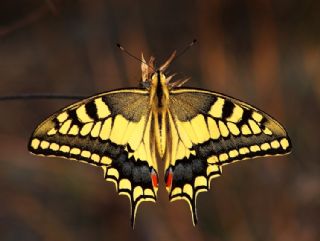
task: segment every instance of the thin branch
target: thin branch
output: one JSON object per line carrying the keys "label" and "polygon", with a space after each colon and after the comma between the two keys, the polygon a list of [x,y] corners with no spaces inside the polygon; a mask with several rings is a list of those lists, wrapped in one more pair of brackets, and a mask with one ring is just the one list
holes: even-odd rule
{"label": "thin branch", "polygon": [[88,96],[77,96],[58,94],[22,94],[20,95],[2,96],[0,96],[0,101],[5,101],[24,100],[31,100],[50,99],[55,99],[55,100],[59,99],[63,100],[64,99],[74,100],[78,100],[86,98]]}

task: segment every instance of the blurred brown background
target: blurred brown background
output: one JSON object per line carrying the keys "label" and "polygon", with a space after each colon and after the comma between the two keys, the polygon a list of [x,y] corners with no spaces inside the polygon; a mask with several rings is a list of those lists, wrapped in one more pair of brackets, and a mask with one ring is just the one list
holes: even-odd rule
{"label": "blurred brown background", "polygon": [[103,240],[191,240],[284,241],[288,240],[311,241],[319,240],[320,210],[320,162],[319,158],[320,90],[320,1],[259,0],[235,1],[195,1],[39,0],[0,0],[0,96],[26,93],[54,93],[74,95],[91,95],[99,92],[136,85],[140,77],[140,64],[117,49],[115,45],[118,41],[138,57],[142,50],[146,56],[154,55],[160,64],[176,49],[181,49],[195,37],[200,42],[169,68],[180,77],[192,77],[189,85],[221,92],[249,102],[274,116],[287,128],[293,143],[293,152],[286,157],[263,158],[241,162],[224,168],[223,176],[213,181],[211,191],[200,196],[198,203],[199,225],[193,229],[187,204],[183,201],[170,203],[162,192],[157,204],[143,203],[138,212],[135,230],[131,229],[129,221],[130,206],[127,197],[117,195],[113,184],[104,182],[101,169],[67,160],[31,156],[27,151],[28,138],[38,123],[57,110],[71,103],[71,100],[24,100],[0,102],[0,241],[28,240],[67,240],[72,241]]}

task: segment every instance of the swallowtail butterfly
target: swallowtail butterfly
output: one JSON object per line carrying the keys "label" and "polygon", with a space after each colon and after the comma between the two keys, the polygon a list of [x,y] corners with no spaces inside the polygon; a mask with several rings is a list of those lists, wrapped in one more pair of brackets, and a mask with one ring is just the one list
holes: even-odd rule
{"label": "swallowtail butterfly", "polygon": [[[174,57],[174,53],[166,63],[156,70],[153,64],[153,57],[147,64],[142,56],[142,79],[140,88],[131,88],[116,90],[95,95],[66,107],[52,115],[38,126],[30,138],[29,147],[30,152],[38,155],[62,157],[85,162],[102,168],[104,172],[104,178],[115,183],[118,193],[127,195],[131,202],[131,222],[133,227],[139,204],[144,201],[156,201],[158,186],[158,171],[164,171],[166,188],[168,192],[170,201],[181,199],[186,200],[190,207],[193,223],[197,224],[196,203],[197,196],[201,192],[208,191],[212,179],[221,175],[223,166],[237,161],[261,156],[286,154],[290,152],[291,146],[290,140],[284,128],[274,119],[262,111],[246,103],[222,94],[206,90],[182,87],[185,81],[172,81],[172,76],[167,77],[164,73]],[[157,161],[165,161],[165,170],[158,170]]]}

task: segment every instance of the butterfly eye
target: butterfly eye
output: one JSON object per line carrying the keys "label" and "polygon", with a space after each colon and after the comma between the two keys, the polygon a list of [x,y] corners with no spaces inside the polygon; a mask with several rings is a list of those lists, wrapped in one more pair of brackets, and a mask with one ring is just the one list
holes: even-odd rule
{"label": "butterfly eye", "polygon": [[142,81],[139,83],[139,87],[143,88],[148,89],[152,86],[151,85],[150,81]]}

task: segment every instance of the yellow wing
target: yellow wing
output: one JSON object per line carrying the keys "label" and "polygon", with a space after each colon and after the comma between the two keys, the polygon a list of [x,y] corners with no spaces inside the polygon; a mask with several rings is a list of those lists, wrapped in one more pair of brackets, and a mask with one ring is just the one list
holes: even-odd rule
{"label": "yellow wing", "polygon": [[154,145],[152,141],[151,130],[151,115],[149,105],[148,91],[139,89],[124,89],[105,93],[88,98],[65,108],[51,116],[37,127],[32,136],[29,143],[29,151],[37,155],[56,156],[82,161],[103,168],[106,181],[114,182],[119,193],[127,195],[131,202],[131,221],[133,226],[134,224],[137,207],[143,201],[155,201],[157,190],[157,164],[154,155]]}
{"label": "yellow wing", "polygon": [[194,225],[197,221],[196,210],[196,199],[199,192],[206,191],[210,188],[210,183],[211,179],[221,175],[221,169],[223,165],[239,160],[261,156],[285,154],[291,151],[291,144],[286,132],[282,126],[270,116],[254,107],[233,98],[209,91],[184,88],[170,91],[169,121],[170,149],[166,164],[166,181],[170,200],[183,199],[187,201],[190,206]]}

